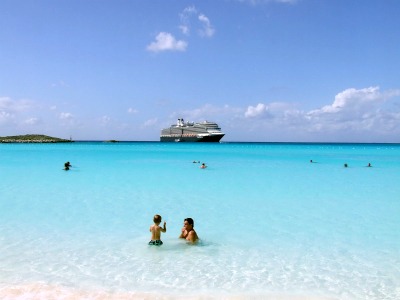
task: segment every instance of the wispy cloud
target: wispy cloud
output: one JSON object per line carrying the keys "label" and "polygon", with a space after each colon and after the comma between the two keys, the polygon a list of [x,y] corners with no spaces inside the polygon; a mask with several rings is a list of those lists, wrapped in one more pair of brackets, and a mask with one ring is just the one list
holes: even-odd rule
{"label": "wispy cloud", "polygon": [[131,108],[128,108],[127,112],[130,114],[134,114],[138,113],[138,110],[130,107]]}
{"label": "wispy cloud", "polygon": [[152,52],[171,51],[185,51],[187,47],[188,43],[182,40],[176,40],[176,39],[171,33],[165,32],[160,32],[156,37],[154,42],[147,46],[147,50]]}
{"label": "wispy cloud", "polygon": [[182,33],[186,35],[190,35],[192,25],[197,29],[200,36],[203,37],[211,37],[215,34],[215,30],[211,23],[210,19],[204,14],[199,12],[195,6],[189,6],[184,9],[180,15],[181,23],[179,27],[181,29]]}
{"label": "wispy cloud", "polygon": [[26,119],[24,122],[25,124],[30,125],[36,125],[41,123],[41,120],[39,118],[35,117],[33,117]]}
{"label": "wispy cloud", "polygon": [[30,100],[15,100],[9,97],[0,97],[0,124],[14,124],[14,122],[18,122],[18,116],[23,115],[28,112],[35,107],[35,103]]}
{"label": "wispy cloud", "polygon": [[381,91],[379,87],[369,87],[361,89],[349,88],[337,94],[332,103],[309,111],[304,111],[286,103],[260,103],[254,106],[248,106],[244,113],[246,119],[258,120],[258,126],[276,130],[282,130],[325,134],[326,137],[332,134],[340,136],[340,132],[344,136],[355,136],[361,133],[376,135],[395,131],[400,135],[400,110],[393,107],[389,108],[386,106],[391,99],[396,104],[396,98],[400,96],[400,90],[393,90]]}
{"label": "wispy cloud", "polygon": [[236,132],[246,136],[252,140],[260,140],[267,139],[277,141],[327,141],[385,141],[400,142],[400,89],[382,90],[378,87],[370,87],[360,89],[350,88],[338,93],[330,104],[311,110],[302,110],[299,105],[286,102],[261,102],[243,107],[206,105],[190,110],[175,112],[169,118],[174,119],[182,117],[189,121],[198,121],[205,120],[216,121],[223,127],[224,131]]}
{"label": "wispy cloud", "polygon": [[9,112],[11,112],[22,111],[30,109],[34,104],[34,102],[29,100],[15,100],[9,97],[0,97],[0,111]]}
{"label": "wispy cloud", "polygon": [[110,124],[112,120],[111,117],[110,117],[106,115],[102,116],[100,119],[100,123],[102,126],[106,126]]}
{"label": "wispy cloud", "polygon": [[400,90],[394,90],[380,91],[380,87],[371,87],[362,89],[349,88],[337,94],[332,104],[324,106],[321,108],[309,111],[305,114],[305,118],[309,121],[309,130],[316,131],[359,130],[361,131],[370,130],[377,132],[390,130],[396,128],[400,131],[400,111],[396,112],[385,107],[386,102],[400,96]]}
{"label": "wispy cloud", "polygon": [[201,22],[203,26],[202,27],[199,31],[201,36],[207,37],[211,37],[214,35],[215,31],[215,30],[211,24],[209,18],[207,17],[203,14],[202,14],[198,16],[199,21]]}
{"label": "wispy cloud", "polygon": [[52,87],[55,88],[68,88],[69,86],[65,81],[61,80],[58,80],[60,81],[51,84]]}
{"label": "wispy cloud", "polygon": [[0,124],[5,124],[11,122],[14,117],[14,114],[8,113],[10,112],[2,111],[0,109]]}
{"label": "wispy cloud", "polygon": [[[114,135],[126,131],[127,127],[140,126],[144,136],[158,137],[159,129],[174,123],[176,119],[182,117],[189,121],[199,121],[206,120],[218,122],[226,134],[226,138],[232,140],[240,136],[255,141],[270,140],[279,141],[373,141],[400,142],[400,89],[384,90],[377,86],[362,88],[348,88],[332,96],[332,100],[326,104],[307,110],[302,109],[300,103],[259,101],[255,103],[239,106],[206,104],[192,109],[176,111],[169,114],[169,120],[165,120],[166,105],[162,109],[162,114],[149,117],[145,122],[131,117],[128,123],[122,123],[117,119],[112,119],[108,116],[101,114],[93,119],[84,121],[71,112],[66,111],[55,114],[47,109],[44,113],[40,106],[22,100],[17,101],[7,97],[0,97],[0,124],[3,133],[7,132],[11,135],[18,131],[29,132],[32,128],[46,132],[50,128],[56,132],[69,132],[73,130],[80,133],[82,128],[91,131],[99,138],[107,132],[99,132],[98,128],[105,128],[115,131]],[[127,113],[136,114],[136,109],[128,108]],[[160,121],[161,117],[166,123]]]}
{"label": "wispy cloud", "polygon": [[183,34],[188,35],[190,34],[190,20],[192,17],[192,16],[197,15],[197,8],[196,10],[195,6],[188,6],[190,7],[186,7],[180,14],[180,17],[181,23],[179,27],[181,30]]}
{"label": "wispy cloud", "polygon": [[[182,34],[187,38],[191,35],[192,26],[195,26],[199,36],[203,37],[208,38],[212,37],[215,33],[215,29],[212,25],[210,19],[204,14],[199,12],[197,8],[193,5],[185,8],[179,15],[180,19],[180,23],[178,27]],[[171,32],[162,31],[157,34],[154,41],[149,44],[146,48],[150,52],[177,51],[181,52],[186,51],[188,44],[187,40],[178,40]],[[192,21],[195,20],[196,22]]]}
{"label": "wispy cloud", "polygon": [[79,122],[72,113],[66,112],[63,112],[59,113],[58,117],[61,122],[60,121],[60,125],[69,127],[71,126],[73,127],[78,125],[79,123]]}
{"label": "wispy cloud", "polygon": [[66,112],[62,112],[59,114],[59,118],[62,120],[71,120],[75,117],[70,113]]}
{"label": "wispy cloud", "polygon": [[319,109],[314,110],[308,113],[310,115],[320,115],[326,113],[334,113],[347,112],[358,113],[358,114],[374,110],[378,106],[382,103],[391,98],[399,95],[399,90],[390,90],[381,92],[379,87],[375,86],[376,87],[372,87],[361,89],[350,88],[341,92],[336,95],[334,101],[331,105],[327,105]]}

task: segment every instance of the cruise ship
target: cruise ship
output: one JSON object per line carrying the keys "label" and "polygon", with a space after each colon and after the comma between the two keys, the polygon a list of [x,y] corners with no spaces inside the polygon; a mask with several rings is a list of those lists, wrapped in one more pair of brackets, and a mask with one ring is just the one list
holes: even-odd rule
{"label": "cruise ship", "polygon": [[217,124],[213,122],[206,121],[198,123],[190,122],[185,122],[184,119],[178,119],[177,123],[172,125],[168,128],[162,129],[160,137],[160,142],[219,142],[225,134],[221,130]]}

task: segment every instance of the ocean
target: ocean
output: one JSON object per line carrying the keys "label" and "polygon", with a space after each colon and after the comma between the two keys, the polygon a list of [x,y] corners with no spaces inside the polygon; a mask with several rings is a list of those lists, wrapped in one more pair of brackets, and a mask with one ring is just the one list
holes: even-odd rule
{"label": "ocean", "polygon": [[[0,299],[280,299],[339,299],[343,300],[372,299],[400,300],[400,144],[233,143],[76,142],[64,144],[0,144]],[[163,246],[147,246],[154,214],[160,214],[167,223],[167,232],[162,234]],[[191,216],[200,239],[198,244],[192,245],[179,238],[183,220]],[[69,171],[62,170],[67,160],[73,165]],[[199,162],[207,164],[207,169],[201,169]]]}

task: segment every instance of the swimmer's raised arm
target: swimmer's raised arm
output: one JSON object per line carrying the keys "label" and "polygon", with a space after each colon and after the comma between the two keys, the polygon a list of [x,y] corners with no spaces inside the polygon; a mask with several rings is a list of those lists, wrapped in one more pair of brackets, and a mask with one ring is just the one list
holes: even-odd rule
{"label": "swimmer's raised arm", "polygon": [[184,227],[183,227],[181,231],[181,233],[179,237],[180,238],[185,238],[185,231],[186,231]]}
{"label": "swimmer's raised arm", "polygon": [[164,221],[163,227],[164,228],[160,227],[161,231],[165,233],[167,229],[166,226],[166,222]]}

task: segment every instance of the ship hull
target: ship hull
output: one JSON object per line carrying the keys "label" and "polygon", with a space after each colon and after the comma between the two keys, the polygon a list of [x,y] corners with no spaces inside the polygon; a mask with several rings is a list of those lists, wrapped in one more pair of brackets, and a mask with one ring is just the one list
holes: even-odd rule
{"label": "ship hull", "polygon": [[175,135],[173,136],[161,136],[160,139],[161,142],[219,142],[222,138],[225,135],[214,135],[198,137],[196,136],[189,136]]}

